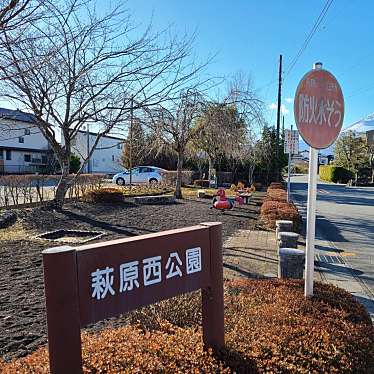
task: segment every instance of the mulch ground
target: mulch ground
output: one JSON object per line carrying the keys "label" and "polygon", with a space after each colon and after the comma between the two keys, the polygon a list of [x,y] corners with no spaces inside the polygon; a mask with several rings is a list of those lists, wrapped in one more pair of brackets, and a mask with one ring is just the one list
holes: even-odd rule
{"label": "mulch ground", "polygon": [[[104,231],[106,235],[100,241],[144,234],[193,225],[209,221],[221,221],[223,225],[223,240],[238,230],[255,226],[259,208],[256,203],[241,206],[223,214],[214,210],[209,210],[209,200],[184,200],[172,205],[150,205],[138,206],[131,203],[115,204],[93,204],[83,203],[67,204],[61,212],[52,211],[40,208],[26,209],[18,211],[18,223],[11,228],[0,231],[0,356],[5,360],[29,354],[39,346],[46,343],[46,327],[42,261],[41,250],[54,245],[50,242],[43,242],[33,236],[49,231],[61,229]],[[121,325],[127,322],[126,316],[109,322],[100,322],[91,328],[97,330],[109,325]]]}

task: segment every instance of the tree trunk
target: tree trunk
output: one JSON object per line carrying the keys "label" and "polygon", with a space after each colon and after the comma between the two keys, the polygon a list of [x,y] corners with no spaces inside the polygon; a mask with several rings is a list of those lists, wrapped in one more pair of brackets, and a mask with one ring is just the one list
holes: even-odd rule
{"label": "tree trunk", "polygon": [[209,163],[208,170],[208,179],[210,182],[211,178],[212,172],[214,164],[213,163],[212,157],[210,156],[208,156]]}
{"label": "tree trunk", "polygon": [[65,196],[70,186],[69,174],[70,162],[69,157],[65,157],[60,162],[62,174],[57,187],[54,199],[51,203],[51,206],[56,209],[62,209],[63,206],[65,201]]}
{"label": "tree trunk", "polygon": [[250,187],[253,183],[253,180],[254,166],[252,165],[250,165],[248,171],[248,181]]}
{"label": "tree trunk", "polygon": [[181,187],[182,183],[182,177],[183,157],[183,151],[181,150],[178,151],[177,166],[177,177],[176,182],[175,197],[178,199],[183,199]]}

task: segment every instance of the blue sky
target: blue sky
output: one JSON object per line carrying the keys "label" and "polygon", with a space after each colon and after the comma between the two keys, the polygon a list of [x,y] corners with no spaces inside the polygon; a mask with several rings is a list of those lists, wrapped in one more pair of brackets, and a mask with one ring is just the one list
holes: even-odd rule
{"label": "blue sky", "polygon": [[[297,53],[311,29],[325,4],[326,0],[292,1],[257,1],[191,0],[187,1],[171,0],[128,0],[127,7],[134,17],[134,22],[144,27],[151,21],[155,30],[162,29],[170,25],[178,33],[197,33],[195,48],[197,57],[203,60],[216,53],[214,60],[207,69],[212,76],[229,76],[238,71],[250,74],[261,98],[266,102],[268,120],[273,124],[276,120],[276,110],[269,109],[270,105],[276,103],[278,66],[279,54],[283,55],[284,71],[287,71],[291,61]],[[283,88],[283,102],[285,106],[285,123],[287,128],[293,122],[292,100],[299,80],[310,69],[315,61],[322,61],[325,68],[334,74],[342,86],[346,107],[344,127],[374,111],[374,31],[373,26],[374,2],[355,0],[334,0],[325,18],[308,46],[289,75],[285,76]]]}

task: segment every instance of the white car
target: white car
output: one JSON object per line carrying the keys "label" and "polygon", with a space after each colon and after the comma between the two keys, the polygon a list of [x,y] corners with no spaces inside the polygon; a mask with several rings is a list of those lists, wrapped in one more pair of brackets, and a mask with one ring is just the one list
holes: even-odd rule
{"label": "white car", "polygon": [[[162,178],[161,174],[163,169],[157,167],[149,166],[139,166],[132,169],[132,184],[141,184],[143,183],[154,184],[161,182]],[[117,174],[113,176],[112,182],[118,185],[125,185],[130,184],[130,172],[127,170]]]}

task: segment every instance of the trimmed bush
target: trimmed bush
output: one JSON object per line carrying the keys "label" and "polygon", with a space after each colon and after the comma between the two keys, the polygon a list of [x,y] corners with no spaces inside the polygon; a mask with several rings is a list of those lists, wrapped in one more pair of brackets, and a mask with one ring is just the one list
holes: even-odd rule
{"label": "trimmed bush", "polygon": [[[186,310],[200,309],[198,292],[171,299],[139,310],[139,316],[147,316],[146,321],[158,321],[151,327],[143,325],[144,317],[140,320],[138,325],[107,329],[98,334],[82,333],[84,373],[105,373],[134,372],[151,373],[155,372],[176,373],[265,373],[357,373],[370,374],[374,365],[374,328],[366,311],[348,292],[333,286],[316,282],[314,298],[305,298],[303,280],[252,280],[244,279],[225,282],[225,348],[217,358],[203,349],[201,327],[201,315],[197,313],[186,313]],[[48,373],[48,351],[44,346],[29,356],[15,360],[8,364],[0,362],[0,371],[5,374]],[[181,325],[176,327],[175,320]]]}
{"label": "trimmed bush", "polygon": [[287,200],[287,195],[286,190],[273,188],[274,189],[269,189],[267,192],[267,197],[266,195],[265,201],[273,201],[286,202]]}
{"label": "trimmed bush", "polygon": [[91,190],[85,193],[83,197],[83,200],[87,202],[100,203],[119,203],[124,201],[124,195],[122,191],[120,189],[111,187],[102,187],[104,188],[94,189],[96,190]]}
{"label": "trimmed bush", "polygon": [[268,191],[272,189],[284,189],[284,187],[282,183],[276,182],[272,182],[269,186],[267,190]]}
{"label": "trimmed bush", "polygon": [[333,166],[329,165],[321,165],[319,168],[319,175],[322,180],[335,183],[347,183],[349,180],[354,178],[354,174],[349,170],[342,167]]}
{"label": "trimmed bush", "polygon": [[296,233],[299,229],[301,218],[298,211],[296,207],[293,203],[290,203],[278,201],[268,200],[263,203],[261,207],[260,216],[261,221],[267,228],[274,229],[276,228],[276,220],[289,220],[293,221],[293,228]]}

